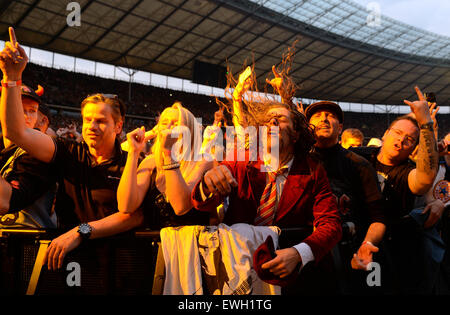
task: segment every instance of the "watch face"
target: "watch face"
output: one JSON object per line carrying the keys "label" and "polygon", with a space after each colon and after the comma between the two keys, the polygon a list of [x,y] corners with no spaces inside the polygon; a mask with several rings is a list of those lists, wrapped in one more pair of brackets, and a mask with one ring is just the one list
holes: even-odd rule
{"label": "watch face", "polygon": [[79,232],[83,234],[89,234],[91,231],[91,227],[87,224],[81,224],[79,227]]}

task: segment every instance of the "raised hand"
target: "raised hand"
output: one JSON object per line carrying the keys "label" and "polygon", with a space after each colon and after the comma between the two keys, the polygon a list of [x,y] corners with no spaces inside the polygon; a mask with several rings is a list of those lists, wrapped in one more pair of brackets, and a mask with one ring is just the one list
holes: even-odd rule
{"label": "raised hand", "polygon": [[435,103],[431,103],[430,107],[429,107],[431,119],[433,120],[433,127],[435,132],[436,140],[438,137],[438,125],[436,117],[437,114],[440,109],[440,107]]}
{"label": "raised hand", "polygon": [[237,84],[233,93],[233,99],[239,102],[242,96],[249,88],[251,84],[251,81],[252,69],[249,65],[239,76],[238,80],[238,84]]}
{"label": "raised hand", "polygon": [[295,103],[297,110],[298,111],[302,114],[305,115],[304,107],[303,106],[302,102],[300,102],[296,104]]}
{"label": "raised hand", "polygon": [[266,77],[266,82],[270,84],[277,92],[279,94],[283,83],[283,79],[281,75],[277,70],[274,64],[272,67],[272,71],[275,77],[274,78],[270,80],[267,78]]}
{"label": "raised hand", "polygon": [[414,113],[416,117],[417,122],[421,125],[427,123],[432,122],[432,119],[430,114],[430,110],[427,102],[426,99],[423,94],[420,90],[418,86],[415,86],[415,90],[417,94],[419,100],[412,102],[404,99],[404,103],[410,106],[412,113]]}
{"label": "raised hand", "polygon": [[9,29],[10,41],[6,42],[3,50],[0,54],[0,68],[3,73],[4,78],[2,79],[5,81],[16,81],[21,80],[23,70],[24,70],[28,61],[28,58],[23,48],[19,45],[13,28],[11,26]]}
{"label": "raised hand", "polygon": [[146,134],[145,129],[146,128],[142,127],[134,130],[128,133],[127,136],[128,147],[129,152],[138,153],[139,153],[144,149],[146,141]]}
{"label": "raised hand", "polygon": [[214,121],[212,125],[221,127],[221,124],[224,119],[225,119],[223,111],[223,107],[222,106],[219,110],[214,113]]}
{"label": "raised hand", "polygon": [[163,152],[166,157],[170,159],[171,157],[173,160],[171,152],[175,144],[178,140],[178,137],[174,137],[174,135],[179,133],[178,130],[174,130],[175,124],[174,126],[172,122],[167,125],[166,129],[162,130],[159,131],[160,140],[160,144],[162,148]]}
{"label": "raised hand", "polygon": [[154,128],[149,131],[146,131],[145,134],[145,141],[149,141],[155,138],[158,134],[158,128],[157,124]]}

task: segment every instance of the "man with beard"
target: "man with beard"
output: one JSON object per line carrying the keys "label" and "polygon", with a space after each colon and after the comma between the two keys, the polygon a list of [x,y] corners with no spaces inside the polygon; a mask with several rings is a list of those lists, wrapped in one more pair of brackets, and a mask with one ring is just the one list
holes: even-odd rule
{"label": "man with beard", "polygon": [[364,273],[351,271],[350,262],[355,252],[361,259],[362,267],[366,267],[373,259],[373,253],[378,252],[378,243],[382,240],[385,230],[385,217],[382,206],[382,196],[378,185],[376,172],[369,162],[360,156],[343,148],[339,143],[339,138],[343,125],[343,113],[338,104],[330,101],[322,101],[311,104],[306,110],[306,117],[310,124],[314,126],[314,131],[316,140],[315,151],[319,154],[328,177],[333,192],[338,201],[339,211],[343,222],[343,239],[335,250],[335,259],[340,258],[342,273],[345,278],[341,283],[342,293],[355,293],[367,287]]}

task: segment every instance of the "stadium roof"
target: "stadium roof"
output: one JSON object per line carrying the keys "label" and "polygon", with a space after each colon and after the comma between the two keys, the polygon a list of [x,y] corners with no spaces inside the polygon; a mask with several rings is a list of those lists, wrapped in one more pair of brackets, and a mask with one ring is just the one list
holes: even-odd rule
{"label": "stadium roof", "polygon": [[303,88],[298,92],[297,97],[335,100],[348,102],[380,104],[403,104],[403,99],[415,99],[413,87],[416,83],[425,91],[436,93],[440,105],[449,105],[450,93],[450,38],[427,32],[382,16],[378,27],[368,23],[368,13],[365,8],[347,0],[267,0],[259,1],[237,0],[112,0],[78,0],[81,7],[81,26],[68,26],[67,21],[67,1],[49,0],[0,0],[0,33],[5,41],[8,37],[7,26],[14,26],[20,42],[30,46],[91,60],[188,79],[192,79],[192,71],[194,59],[222,66],[230,65],[233,72],[241,71],[244,60],[254,60],[256,73],[261,83],[270,74],[271,65],[279,63],[282,54],[298,37],[297,52],[294,60],[292,76]]}

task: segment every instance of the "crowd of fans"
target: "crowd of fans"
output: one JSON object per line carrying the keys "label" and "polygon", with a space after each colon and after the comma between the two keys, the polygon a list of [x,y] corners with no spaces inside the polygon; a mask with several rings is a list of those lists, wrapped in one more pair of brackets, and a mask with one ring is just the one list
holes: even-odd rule
{"label": "crowd of fans", "polygon": [[[131,83],[131,97],[129,101],[129,83],[117,80],[100,78],[85,74],[59,69],[49,68],[30,63],[24,71],[25,82],[32,86],[39,84],[44,87],[45,93],[42,98],[44,103],[63,106],[79,108],[81,102],[86,96],[99,92],[107,94],[117,94],[127,104],[127,114],[154,118],[150,120],[127,118],[124,130],[128,132],[142,125],[151,127],[155,124],[155,120],[166,107],[177,101],[189,107],[190,111],[197,117],[201,117],[205,126],[212,123],[214,119],[214,113],[217,109],[215,97],[166,89],[135,83]],[[372,137],[381,137],[385,130],[393,120],[402,115],[398,114],[368,113],[345,112],[345,128],[356,128],[362,131],[365,137],[365,145]],[[52,128],[55,130],[66,127],[75,120],[79,128],[81,114],[78,119],[69,117],[63,110],[52,109],[52,113],[56,114],[58,119],[52,120]],[[439,126],[450,126],[450,114],[443,114],[438,116]],[[63,83],[72,81],[77,83],[76,85]],[[441,130],[444,134],[450,130]],[[303,105],[307,107],[308,103]]]}
{"label": "crowd of fans", "polygon": [[[133,84],[133,96],[124,102],[119,96],[128,95],[128,84],[28,64],[28,59],[10,27],[10,40],[0,54],[0,69],[3,73],[0,113],[2,128],[0,194],[1,227],[57,228],[63,232],[50,242],[42,262],[51,270],[62,269],[67,254],[92,239],[103,238],[139,228],[160,230],[163,269],[155,272],[155,279],[166,278],[161,293],[170,294],[358,294],[448,294],[450,290],[450,262],[447,250],[450,244],[449,188],[450,136],[446,122],[439,119],[439,107],[415,87],[417,100],[404,100],[411,110],[411,114],[399,116],[389,115],[384,126],[374,114],[344,113],[338,104],[330,100],[298,105],[294,100],[296,86],[289,74],[293,47],[285,54],[280,65],[272,68],[273,78],[266,80],[282,100],[252,98],[257,76],[249,66],[235,80],[228,79],[234,93],[220,100],[208,97]],[[34,90],[22,82],[22,78],[47,87]],[[61,106],[80,107],[80,113],[69,113]],[[126,114],[145,116],[124,122]],[[208,125],[204,133],[196,117]],[[368,273],[374,265],[376,270],[373,280]],[[55,82],[78,82],[60,86]],[[45,103],[53,106],[51,115]]]}

